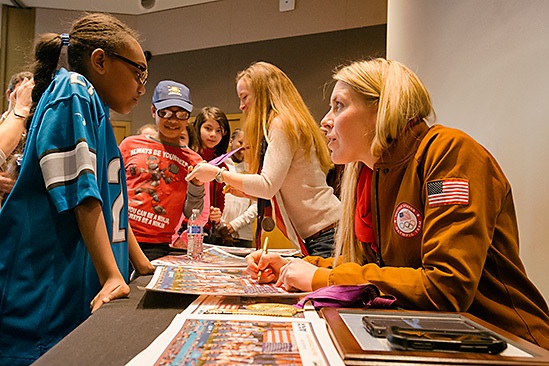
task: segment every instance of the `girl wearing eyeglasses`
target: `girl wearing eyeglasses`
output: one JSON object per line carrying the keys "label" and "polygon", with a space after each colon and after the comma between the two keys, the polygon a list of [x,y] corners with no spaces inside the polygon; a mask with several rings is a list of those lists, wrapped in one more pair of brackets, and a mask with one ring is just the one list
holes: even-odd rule
{"label": "girl wearing eyeglasses", "polygon": [[[108,14],[88,14],[75,21],[68,34],[45,34],[39,37],[35,47],[33,103],[27,122],[28,133],[20,174],[0,213],[0,359],[2,364],[18,365],[31,363],[59,341],[107,301],[128,296],[130,290],[127,284],[129,259],[142,271],[154,269],[140,250],[128,224],[128,211],[125,178],[122,169],[122,160],[109,119],[109,108],[126,115],[136,106],[140,97],[145,93],[143,71],[147,69],[147,63],[136,34],[125,24]],[[121,61],[115,54],[134,61],[140,68]]]}

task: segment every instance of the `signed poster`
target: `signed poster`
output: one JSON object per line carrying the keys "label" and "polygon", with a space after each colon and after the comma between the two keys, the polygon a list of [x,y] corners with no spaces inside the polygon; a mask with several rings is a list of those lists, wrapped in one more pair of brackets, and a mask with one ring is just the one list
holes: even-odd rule
{"label": "signed poster", "polygon": [[154,276],[145,288],[150,291],[155,291],[190,294],[199,294],[233,296],[243,296],[300,297],[306,294],[302,292],[289,292],[272,284],[262,284],[255,280],[245,273],[243,268],[190,268],[179,266],[160,266],[156,268]]}

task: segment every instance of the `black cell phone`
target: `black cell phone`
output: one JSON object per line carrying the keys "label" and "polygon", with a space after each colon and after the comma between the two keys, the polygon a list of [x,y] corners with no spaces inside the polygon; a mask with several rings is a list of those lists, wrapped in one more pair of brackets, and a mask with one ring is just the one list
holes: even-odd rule
{"label": "black cell phone", "polygon": [[460,319],[448,319],[440,317],[414,317],[392,316],[366,315],[362,317],[362,322],[364,327],[373,337],[384,338],[388,335],[388,329],[393,326],[397,326],[403,328],[418,328],[454,330],[479,330],[472,325]]}
{"label": "black cell phone", "polygon": [[385,338],[388,332],[387,329],[393,326],[405,327],[409,327],[410,325],[406,323],[404,319],[398,318],[382,318],[378,317],[362,316],[362,322],[364,327],[372,336],[380,338]]}
{"label": "black cell phone", "polygon": [[498,354],[507,348],[507,342],[488,331],[476,330],[448,330],[405,328],[396,326],[392,326],[387,334],[387,339],[392,347],[398,350],[445,351],[453,351],[483,353]]}

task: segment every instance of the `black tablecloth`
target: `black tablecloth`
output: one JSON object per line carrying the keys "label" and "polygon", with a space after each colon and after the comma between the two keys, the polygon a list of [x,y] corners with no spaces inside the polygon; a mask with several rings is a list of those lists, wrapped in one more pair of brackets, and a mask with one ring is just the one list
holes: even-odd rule
{"label": "black tablecloth", "polygon": [[43,366],[61,365],[66,366],[75,365],[123,365],[144,349],[167,328],[175,316],[189,305],[198,296],[176,294],[147,292],[137,286],[144,287],[150,280],[152,276],[145,276],[137,279],[130,284],[131,292],[129,298],[116,300],[101,307],[83,323],[32,365]]}

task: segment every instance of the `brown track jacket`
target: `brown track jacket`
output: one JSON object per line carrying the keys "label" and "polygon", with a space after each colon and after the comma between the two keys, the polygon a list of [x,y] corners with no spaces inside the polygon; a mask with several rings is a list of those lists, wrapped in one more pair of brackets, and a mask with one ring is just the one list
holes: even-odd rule
{"label": "brown track jacket", "polygon": [[409,309],[451,311],[465,311],[539,345],[549,350],[549,311],[544,298],[527,276],[519,254],[518,230],[510,184],[498,164],[488,151],[463,132],[438,125],[429,128],[424,122],[414,126],[391,146],[375,165],[372,184],[372,211],[377,243],[381,250],[380,258],[368,246],[368,257],[362,266],[356,263],[344,263],[331,270],[332,259],[308,257],[308,261],[323,268],[317,270],[313,279],[313,290],[327,285],[373,283],[384,293],[397,296],[397,306]]}

